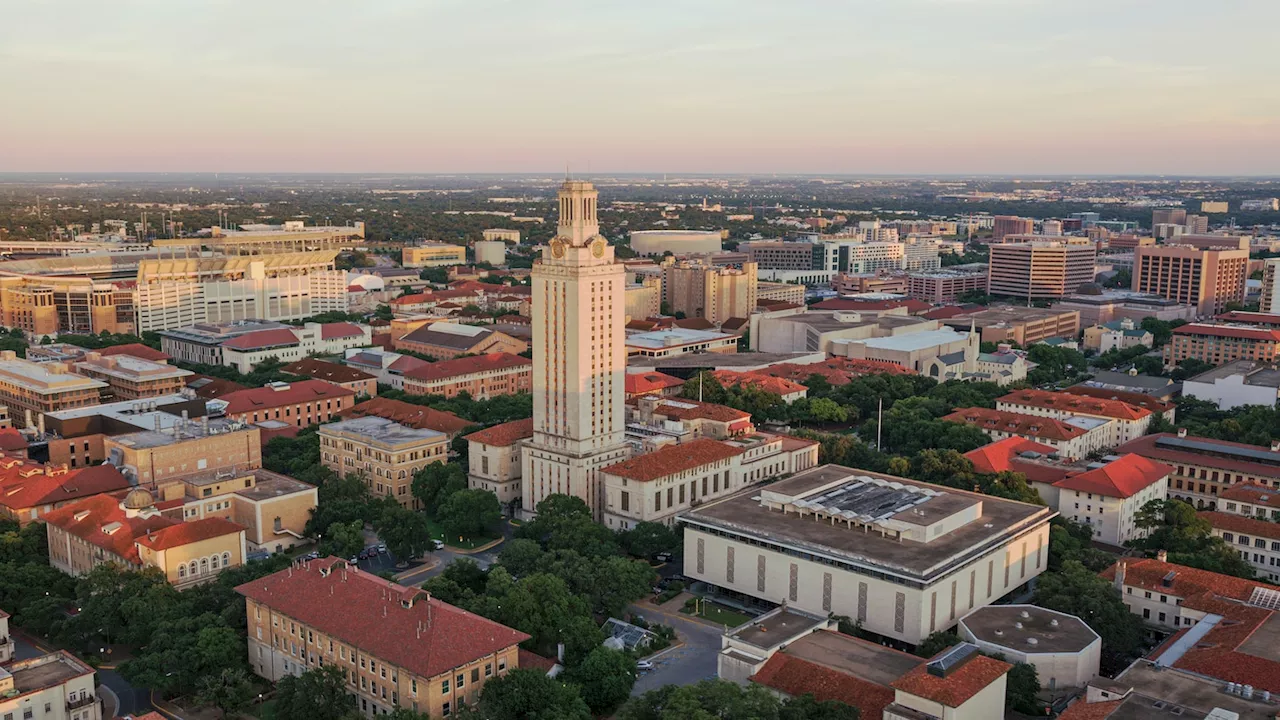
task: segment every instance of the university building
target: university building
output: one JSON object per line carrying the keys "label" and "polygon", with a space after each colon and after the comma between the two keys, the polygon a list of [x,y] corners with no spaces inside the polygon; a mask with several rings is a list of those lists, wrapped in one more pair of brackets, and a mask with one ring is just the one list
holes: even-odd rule
{"label": "university building", "polygon": [[366,416],[323,425],[319,428],[321,463],[341,476],[354,475],[360,478],[376,496],[392,495],[402,506],[420,509],[421,504],[412,494],[411,489],[414,473],[432,462],[447,462],[449,443],[446,434],[433,430],[411,428],[377,416]]}
{"label": "university building", "polygon": [[522,441],[533,436],[533,420],[529,418],[500,424],[465,436],[469,444],[469,471],[468,484],[470,488],[494,492],[500,503],[507,504],[522,497],[520,484],[522,469],[521,451]]}

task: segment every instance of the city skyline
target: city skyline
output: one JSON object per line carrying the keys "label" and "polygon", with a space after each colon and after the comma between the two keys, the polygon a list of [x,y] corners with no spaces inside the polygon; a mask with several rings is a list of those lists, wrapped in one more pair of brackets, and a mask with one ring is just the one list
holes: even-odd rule
{"label": "city skyline", "polygon": [[142,0],[121,7],[72,2],[17,7],[0,32],[0,69],[9,79],[11,106],[6,135],[20,140],[0,150],[0,167],[9,172],[261,172],[544,173],[569,165],[578,174],[639,173],[1119,175],[1267,175],[1279,167],[1280,98],[1268,89],[1280,62],[1266,53],[1264,29],[1280,19],[1280,6],[1243,0],[1206,6],[1192,1],[1120,3],[993,0],[908,0],[898,3],[795,3],[784,9],[755,2],[650,3],[641,15],[627,8],[581,3],[372,3],[323,9],[301,3],[168,5]]}

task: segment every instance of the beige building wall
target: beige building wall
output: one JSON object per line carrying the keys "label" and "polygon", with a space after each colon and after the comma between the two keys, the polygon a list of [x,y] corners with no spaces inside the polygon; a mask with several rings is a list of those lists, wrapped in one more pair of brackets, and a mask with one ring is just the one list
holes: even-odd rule
{"label": "beige building wall", "polygon": [[1200,315],[1210,315],[1223,312],[1228,302],[1244,302],[1249,261],[1249,250],[1231,249],[1207,250],[1188,246],[1163,245],[1138,247],[1135,251],[1131,290],[1155,295],[1194,306]]}
{"label": "beige building wall", "polygon": [[644,276],[639,284],[627,284],[625,291],[625,313],[627,321],[636,320],[641,320],[659,315],[661,311],[662,293],[662,278],[654,276]]}
{"label": "beige building wall", "polygon": [[104,452],[108,456],[117,448],[123,457],[123,467],[133,469],[140,484],[151,486],[197,472],[220,470],[247,470],[261,467],[261,444],[260,431],[256,426],[240,430],[182,439],[169,443],[150,446],[141,444],[127,445],[130,439],[152,433],[136,433],[103,439]]}
{"label": "beige building wall", "polygon": [[95,671],[66,651],[57,651],[39,657],[17,661],[5,667],[6,674],[0,677],[0,717],[15,720],[24,720],[29,717],[35,720],[102,720],[102,710],[99,698],[95,694]]}
{"label": "beige building wall", "polygon": [[[685,533],[685,573],[690,577],[777,604],[785,603],[803,611],[822,615],[839,614],[861,622],[864,629],[915,645],[931,633],[953,627],[959,618],[976,608],[986,606],[1042,573],[1047,565],[1049,525],[1047,521],[955,569],[922,588],[897,583],[823,563],[787,553],[711,533],[689,523]],[[865,612],[859,613],[860,597],[865,598]],[[795,573],[795,596],[789,593]]]}
{"label": "beige building wall", "polygon": [[402,252],[402,263],[404,267],[439,267],[466,264],[466,247],[443,243],[429,243],[424,245],[405,247]]}
{"label": "beige building wall", "polygon": [[[515,645],[433,677],[426,677],[410,672],[343,640],[274,610],[251,599],[246,600],[249,663],[256,674],[274,683],[287,676],[295,676],[320,665],[337,665],[349,676],[347,691],[356,697],[361,714],[371,718],[401,707],[433,717],[445,717],[445,703],[449,704],[451,713],[462,705],[473,706],[487,681],[494,677],[502,677],[518,666],[518,649]],[[464,685],[459,689],[455,679],[459,673],[465,676]],[[385,697],[374,688],[385,689]]]}
{"label": "beige building wall", "polygon": [[[1001,675],[998,679],[981,690],[958,707],[952,707],[899,690],[895,690],[895,704],[940,720],[988,720],[1004,717],[1004,710],[1007,685],[1007,675]],[[920,714],[898,714],[892,705],[885,709],[884,720],[919,720]]]}
{"label": "beige building wall", "polygon": [[137,548],[142,565],[158,568],[164,574],[169,583],[179,590],[212,581],[222,570],[243,566],[246,554],[245,531],[241,531],[161,550],[153,550],[139,543]]}
{"label": "beige building wall", "polygon": [[442,433],[433,433],[430,437],[397,443],[384,442],[354,433],[344,432],[333,425],[322,425],[319,430],[322,464],[342,476],[356,475],[378,496],[389,495],[403,506],[421,510],[421,503],[410,493],[414,474],[423,467],[436,462],[447,463],[448,436]]}
{"label": "beige building wall", "polygon": [[806,288],[802,285],[786,283],[764,282],[757,281],[757,300],[773,300],[800,305],[804,305]]}
{"label": "beige building wall", "polygon": [[663,293],[667,299],[672,313],[682,312],[689,317],[703,317],[717,326],[732,317],[748,317],[755,308],[758,290],[757,263],[745,262],[741,270],[686,261],[664,266],[662,283]]}
{"label": "beige building wall", "polygon": [[471,441],[469,451],[469,487],[493,492],[501,504],[507,504],[520,496],[521,462],[520,443],[516,442],[506,446],[495,446]]}
{"label": "beige building wall", "polygon": [[1095,274],[1096,247],[1090,242],[1054,242],[991,244],[990,249],[988,290],[989,294],[1028,299],[1056,299],[1075,292],[1083,284],[1093,282]]}

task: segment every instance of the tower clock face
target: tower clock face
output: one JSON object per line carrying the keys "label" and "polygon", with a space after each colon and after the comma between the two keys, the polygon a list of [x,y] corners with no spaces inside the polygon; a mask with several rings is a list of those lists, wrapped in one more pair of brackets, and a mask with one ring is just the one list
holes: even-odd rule
{"label": "tower clock face", "polygon": [[591,250],[594,257],[599,258],[603,257],[606,245],[606,242],[601,238],[597,237],[591,244]]}
{"label": "tower clock face", "polygon": [[550,244],[552,255],[556,258],[563,258],[565,251],[565,244],[557,238],[552,240]]}

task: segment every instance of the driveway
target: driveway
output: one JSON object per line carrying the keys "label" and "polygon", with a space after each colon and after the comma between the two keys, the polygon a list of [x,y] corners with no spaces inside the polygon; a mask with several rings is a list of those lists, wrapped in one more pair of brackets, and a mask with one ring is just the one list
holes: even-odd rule
{"label": "driveway", "polygon": [[676,630],[678,639],[685,644],[677,648],[664,651],[652,660],[655,669],[639,676],[632,692],[633,697],[668,684],[691,685],[703,680],[717,678],[717,663],[721,645],[722,629],[689,618],[676,611],[665,611],[651,604],[630,605],[629,610],[640,615],[650,622],[670,625]]}
{"label": "driveway", "polygon": [[[132,686],[113,669],[98,669],[96,682],[110,689],[119,698],[120,706],[116,714],[120,716],[146,713],[152,709],[148,690]],[[19,632],[12,632],[15,645],[15,659],[29,659],[47,654],[49,651],[38,645],[30,638]]]}

